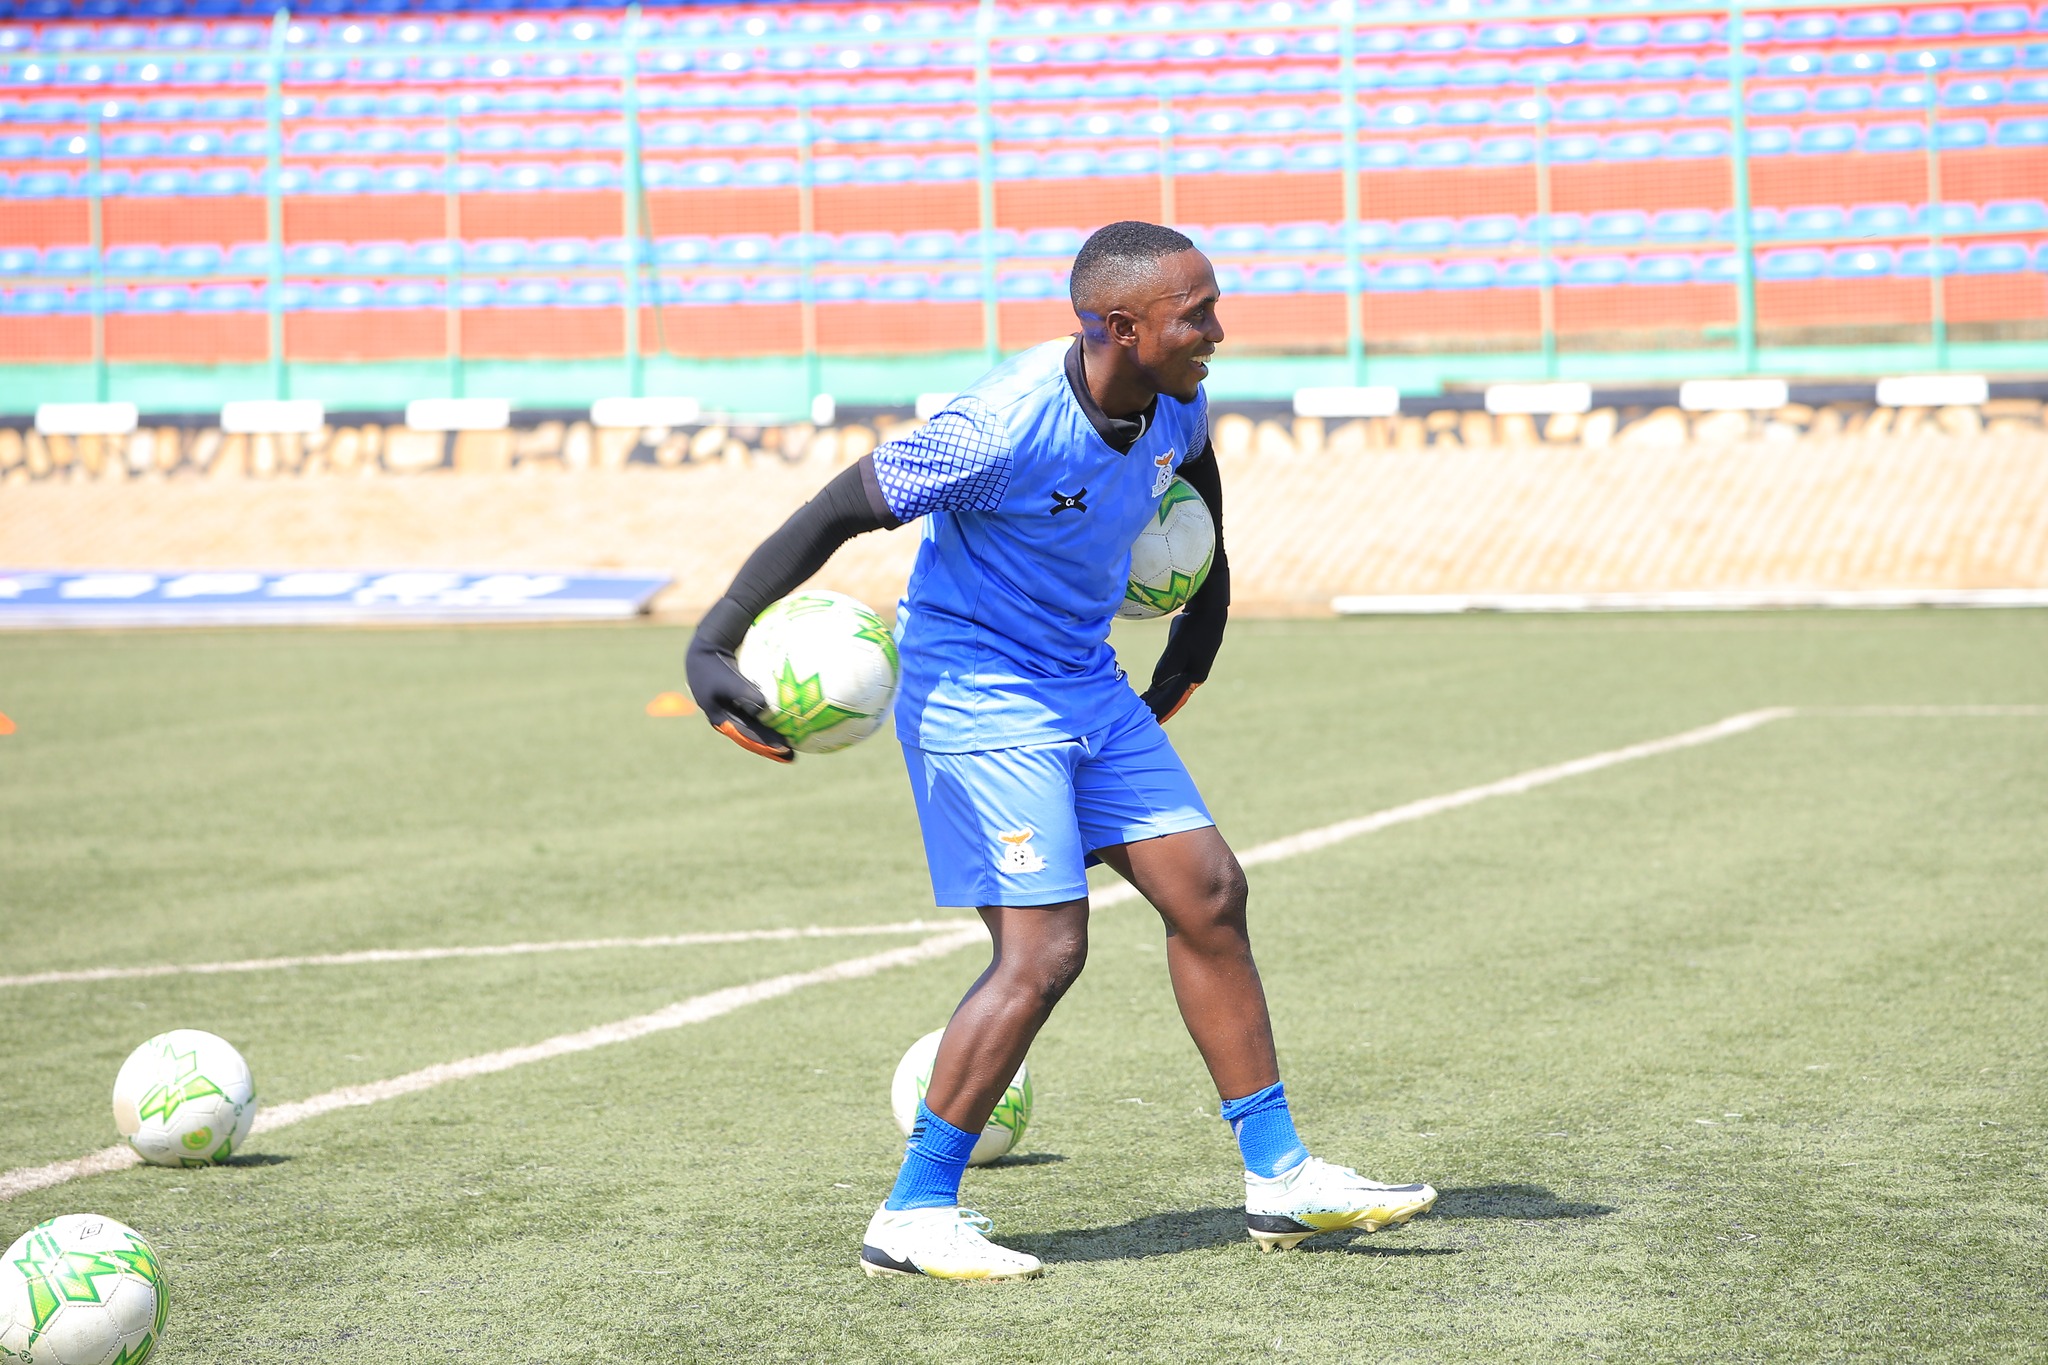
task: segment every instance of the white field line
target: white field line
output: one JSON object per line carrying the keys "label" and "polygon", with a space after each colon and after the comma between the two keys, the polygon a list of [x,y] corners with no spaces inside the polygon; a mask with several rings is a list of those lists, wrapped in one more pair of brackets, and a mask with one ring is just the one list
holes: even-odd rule
{"label": "white field line", "polygon": [[601,950],[660,948],[768,941],[787,941],[898,934],[919,934],[979,926],[975,920],[917,920],[858,926],[825,926],[689,933],[659,936],[529,942],[493,945],[364,950],[324,954],[203,963],[100,967],[0,977],[0,988],[175,976],[238,973],[313,966],[342,966]]}
{"label": "white field line", "polygon": [[[937,921],[932,927],[963,926],[912,946],[693,997],[649,1014],[528,1045],[433,1066],[384,1081],[349,1087],[260,1111],[253,1132],[264,1133],[343,1108],[374,1104],[452,1082],[625,1041],[706,1020],[814,985],[869,976],[899,966],[935,959],[985,940],[983,927],[966,921]],[[1835,713],[1780,707],[1739,714],[1698,729],[1549,766],[1258,845],[1240,854],[1240,863],[1252,865],[1289,858],[1371,832],[1633,761],[1715,742],[1797,714],[1955,715],[2048,715],[2048,707],[1963,707],[1845,708]],[[121,1170],[140,1163],[126,1146],[114,1146],[81,1158],[0,1173],[0,1201],[88,1176]],[[1126,884],[1092,894],[1092,903],[1099,907],[1134,900],[1138,894]]]}
{"label": "white field line", "polygon": [[1905,704],[1798,708],[1798,714],[1805,716],[1830,717],[1972,718],[2048,717],[2048,705],[2018,704],[1987,704],[1931,705]]}
{"label": "white field line", "polygon": [[[252,1130],[256,1134],[270,1132],[341,1109],[371,1105],[448,1084],[570,1054],[593,1050],[708,1020],[815,985],[864,978],[894,968],[939,958],[988,938],[979,922],[929,938],[917,944],[695,996],[643,1015],[521,1046],[431,1066],[383,1081],[347,1087],[260,1110]],[[141,1162],[127,1146],[112,1146],[83,1158],[0,1173],[0,1201],[88,1176],[121,1170]]]}
{"label": "white field line", "polygon": [[[1797,714],[1794,708],[1778,707],[1738,714],[1697,729],[1531,770],[1500,780],[1409,803],[1260,844],[1237,854],[1240,864],[1247,867],[1290,858],[1357,837],[1497,797],[1524,793],[1542,786],[1633,761],[1712,743]],[[1092,893],[1091,902],[1096,907],[1127,902],[1139,896],[1134,886],[1120,884]]]}

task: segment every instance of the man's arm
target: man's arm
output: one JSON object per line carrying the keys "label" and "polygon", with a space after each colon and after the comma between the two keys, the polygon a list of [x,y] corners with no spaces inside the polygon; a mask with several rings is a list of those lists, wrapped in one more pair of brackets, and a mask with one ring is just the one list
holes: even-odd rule
{"label": "man's arm", "polygon": [[737,670],[735,653],[757,615],[815,574],[841,545],[858,534],[902,525],[888,507],[870,455],[836,476],[750,555],[721,599],[702,618],[686,654],[686,674],[692,695],[711,725],[749,751],[787,764],[795,757],[786,741],[758,719],[767,702],[758,689]]}
{"label": "man's arm", "polygon": [[1222,642],[1230,600],[1230,573],[1225,544],[1220,472],[1212,444],[1206,442],[1200,456],[1183,464],[1178,473],[1201,495],[1214,521],[1216,538],[1214,556],[1208,577],[1170,625],[1168,642],[1155,668],[1152,683],[1141,697],[1162,724],[1173,716],[1207,677]]}

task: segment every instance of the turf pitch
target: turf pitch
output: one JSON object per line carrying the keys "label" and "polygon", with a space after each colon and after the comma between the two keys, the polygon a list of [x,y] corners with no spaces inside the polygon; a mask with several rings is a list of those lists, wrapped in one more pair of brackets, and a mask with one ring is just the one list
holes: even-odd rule
{"label": "turf pitch", "polygon": [[[50,1214],[95,1209],[145,1231],[173,1282],[163,1362],[1115,1359],[2009,1360],[2048,1340],[2048,1089],[2048,717],[1803,716],[1736,737],[1438,816],[1252,871],[1254,928],[1297,1116],[1312,1148],[1387,1179],[1428,1178],[1445,1192],[1437,1211],[1405,1229],[1262,1258],[1243,1236],[1234,1152],[1168,994],[1156,918],[1131,904],[1098,915],[1089,969],[1033,1049],[1038,1108],[1021,1158],[968,1177],[965,1196],[1053,1272],[1024,1287],[866,1282],[852,1260],[901,1147],[886,1105],[891,1068],[980,968],[976,951],[800,992],[669,1033],[304,1122],[215,1172],[124,1171],[0,1202],[0,1242]],[[0,643],[0,857],[0,973],[386,948],[887,921],[932,915],[900,762],[888,739],[785,771],[745,757],[694,720],[648,720],[642,703],[678,680],[682,632],[641,627],[448,631],[19,635]],[[2048,614],[1895,614],[1236,623],[1215,679],[1171,728],[1238,847],[1771,705],[2048,703]],[[113,1140],[106,1092],[125,1052],[161,1028],[203,1026],[238,1043],[272,1103],[639,1014],[684,997],[916,942],[912,936],[383,964],[0,989],[0,1171],[82,1155]],[[1160,637],[1140,628],[1119,638],[1142,673]]]}

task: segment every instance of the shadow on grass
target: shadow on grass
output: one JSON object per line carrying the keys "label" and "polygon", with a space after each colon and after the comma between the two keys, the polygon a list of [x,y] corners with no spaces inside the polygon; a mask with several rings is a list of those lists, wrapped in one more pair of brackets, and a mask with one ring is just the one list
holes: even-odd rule
{"label": "shadow on grass", "polygon": [[985,1167],[979,1168],[985,1170],[1044,1165],[1062,1162],[1067,1159],[1062,1154],[1047,1152],[1012,1153],[1000,1158]]}
{"label": "shadow on grass", "polygon": [[232,1167],[256,1167],[278,1165],[294,1160],[288,1154],[266,1153],[246,1153],[234,1155],[217,1164]]}
{"label": "shadow on grass", "polygon": [[1443,1189],[1430,1217],[1434,1219],[1476,1219],[1541,1220],[1601,1217],[1618,1211],[1616,1207],[1604,1204],[1562,1201],[1545,1187],[1529,1184],[1495,1184],[1469,1187]]}
{"label": "shadow on grass", "polygon": [[[1094,1262],[1149,1258],[1208,1247],[1243,1243],[1249,1246],[1242,1206],[1173,1211],[1141,1217],[1113,1226],[1057,1232],[1038,1236],[1012,1236],[999,1239],[1006,1245],[1035,1254],[1052,1263]],[[1460,1254],[1456,1249],[1410,1246],[1367,1240],[1353,1234],[1338,1234],[1331,1239],[1317,1238],[1303,1245],[1302,1250],[1382,1256],[1443,1256]]]}

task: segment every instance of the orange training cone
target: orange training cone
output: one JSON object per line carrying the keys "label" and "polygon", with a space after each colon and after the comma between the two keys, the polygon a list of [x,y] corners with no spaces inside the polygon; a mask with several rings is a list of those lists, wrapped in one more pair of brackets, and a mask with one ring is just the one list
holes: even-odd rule
{"label": "orange training cone", "polygon": [[16,728],[15,724],[5,713],[0,713],[0,736],[10,735],[14,733]]}
{"label": "orange training cone", "polygon": [[652,699],[645,707],[645,712],[649,717],[663,718],[687,716],[697,713],[697,708],[692,700],[683,693],[675,691],[664,691]]}

